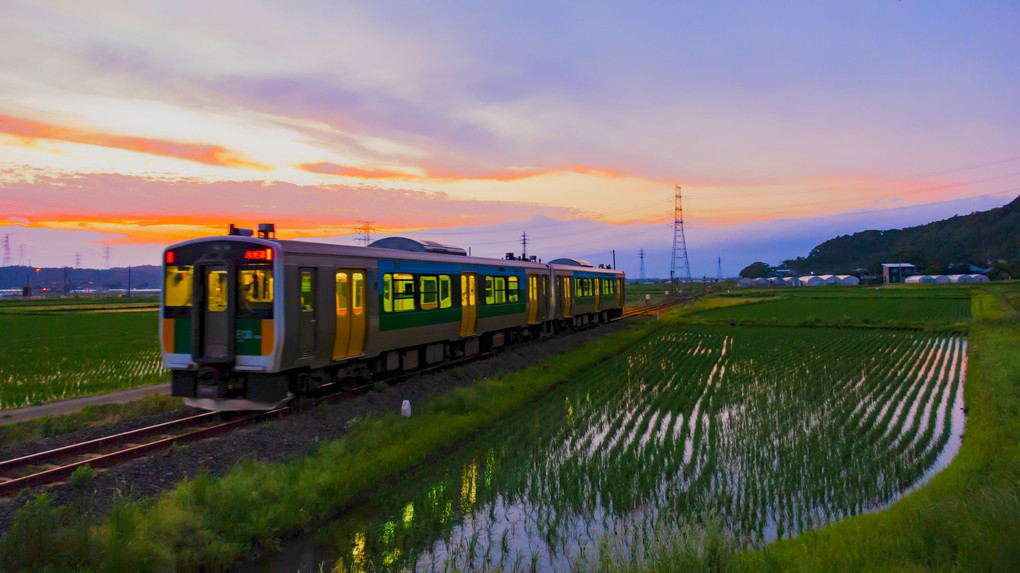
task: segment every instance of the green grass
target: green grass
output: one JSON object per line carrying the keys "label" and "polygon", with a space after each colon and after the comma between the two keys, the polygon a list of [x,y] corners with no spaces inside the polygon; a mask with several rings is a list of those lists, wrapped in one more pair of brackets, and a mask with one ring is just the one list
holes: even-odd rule
{"label": "green grass", "polygon": [[968,415],[965,440],[957,458],[947,469],[934,477],[926,487],[911,494],[885,512],[853,518],[766,548],[761,552],[740,556],[739,568],[779,571],[800,570],[853,571],[867,570],[956,571],[1004,571],[1020,569],[1020,445],[1020,384],[1016,383],[1020,365],[1020,316],[1009,302],[1017,300],[1020,285],[1011,283],[982,287],[974,297],[972,310],[975,320],[970,333],[969,371],[965,392]]}
{"label": "green grass", "polygon": [[75,413],[33,419],[16,423],[0,425],[0,446],[30,441],[62,435],[94,426],[108,424],[124,420],[178,410],[184,407],[180,399],[166,395],[154,395],[124,404],[104,404],[90,405]]}
{"label": "green grass", "polygon": [[162,368],[157,336],[158,324],[156,310],[121,310],[86,312],[55,310],[0,313],[0,332],[4,332],[5,340],[0,349],[0,409],[8,409],[124,389],[167,381],[168,375]]}
{"label": "green grass", "polygon": [[[67,508],[53,507],[45,497],[23,509],[15,525],[0,541],[0,565],[9,569],[61,570],[72,564],[96,571],[147,570],[223,570],[253,547],[278,547],[281,536],[321,523],[362,493],[463,442],[479,429],[525,406],[558,385],[643,338],[661,323],[649,322],[588,343],[557,358],[506,376],[488,379],[469,388],[459,389],[417,407],[414,417],[402,418],[395,414],[359,421],[339,440],[321,443],[310,455],[291,464],[244,462],[219,479],[201,475],[148,502],[122,502],[99,525],[90,525],[86,519],[69,515]],[[49,551],[29,554],[21,548],[44,543]]]}

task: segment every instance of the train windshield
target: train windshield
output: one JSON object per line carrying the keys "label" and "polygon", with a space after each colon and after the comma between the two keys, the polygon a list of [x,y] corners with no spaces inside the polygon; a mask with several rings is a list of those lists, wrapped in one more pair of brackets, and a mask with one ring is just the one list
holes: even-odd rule
{"label": "train windshield", "polygon": [[189,265],[179,265],[181,266],[168,265],[165,269],[165,295],[164,302],[166,307],[190,307],[192,303],[193,285],[193,268]]}

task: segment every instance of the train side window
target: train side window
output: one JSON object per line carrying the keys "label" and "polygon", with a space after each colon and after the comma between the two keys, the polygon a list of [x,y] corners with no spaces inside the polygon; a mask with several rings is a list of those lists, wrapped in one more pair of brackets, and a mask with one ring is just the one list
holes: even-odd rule
{"label": "train side window", "polygon": [[312,281],[313,273],[309,271],[302,271],[300,274],[300,300],[301,310],[308,311],[314,310],[314,303],[312,295]]}
{"label": "train side window", "polygon": [[578,297],[583,296],[583,279],[575,279],[575,290],[574,294]]}
{"label": "train side window", "polygon": [[193,268],[189,265],[184,265],[180,266],[167,266],[165,272],[164,303],[166,307],[191,306],[192,302],[193,280]]}
{"label": "train side window", "polygon": [[385,274],[383,277],[383,312],[393,312],[393,299],[392,278],[392,274]]}
{"label": "train side window", "polygon": [[420,308],[423,310],[430,310],[438,307],[438,280],[436,276],[419,276],[420,302]]}
{"label": "train side window", "polygon": [[488,305],[495,303],[494,289],[493,285],[494,281],[493,282],[494,277],[490,276],[485,276],[485,303]]}
{"label": "train side window", "polygon": [[495,301],[496,304],[506,303],[506,281],[505,277],[494,277],[494,284],[493,288]]}
{"label": "train side window", "polygon": [[514,277],[508,277],[507,282],[508,282],[507,291],[507,298],[508,302],[517,302],[519,297],[519,290],[518,277],[512,276]]}
{"label": "train side window", "polygon": [[363,314],[364,305],[363,294],[364,274],[359,272],[355,272],[352,277],[353,295],[353,314],[358,315]]}
{"label": "train side window", "polygon": [[336,272],[336,301],[337,315],[342,317],[348,315],[348,276],[346,272]]}
{"label": "train side window", "polygon": [[440,308],[450,308],[452,305],[452,298],[453,300],[451,278],[449,275],[439,275],[439,302]]}
{"label": "train side window", "polygon": [[394,311],[399,312],[411,311],[415,310],[415,283],[413,275],[407,274],[393,274],[394,301]]}

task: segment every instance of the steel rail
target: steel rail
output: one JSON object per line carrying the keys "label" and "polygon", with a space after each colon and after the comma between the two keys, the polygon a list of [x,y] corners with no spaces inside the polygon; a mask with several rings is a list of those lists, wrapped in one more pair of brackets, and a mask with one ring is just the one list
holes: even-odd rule
{"label": "steel rail", "polygon": [[[0,497],[25,488],[58,481],[72,474],[77,468],[87,465],[94,467],[107,467],[151,452],[169,447],[177,443],[184,443],[203,439],[228,432],[240,426],[274,415],[282,414],[288,407],[246,415],[237,419],[198,429],[74,462],[0,482]],[[73,455],[88,453],[102,447],[125,440],[125,436],[144,437],[148,435],[163,433],[169,428],[181,424],[163,423],[154,426],[35,454],[4,462],[0,466],[4,471],[39,464]],[[210,413],[183,419],[181,421],[216,416],[217,412]]]}

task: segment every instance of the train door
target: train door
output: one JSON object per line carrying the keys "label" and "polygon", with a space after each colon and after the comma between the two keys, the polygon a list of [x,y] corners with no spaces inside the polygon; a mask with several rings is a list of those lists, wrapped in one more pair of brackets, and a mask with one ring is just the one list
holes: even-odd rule
{"label": "train door", "polygon": [[572,288],[572,277],[563,277],[563,299],[564,317],[571,317],[573,295]]}
{"label": "train door", "polygon": [[527,276],[528,284],[528,323],[532,324],[538,321],[537,320],[539,309],[539,300],[538,277],[533,275]]}
{"label": "train door", "polygon": [[312,356],[315,352],[317,331],[316,308],[316,284],[315,279],[317,270],[313,268],[300,268],[299,273],[300,288],[299,337],[299,344],[300,356]]}
{"label": "train door", "polygon": [[363,350],[366,330],[365,301],[365,281],[366,271],[355,269],[338,269],[336,273],[336,311],[337,325],[332,359],[336,360],[361,354]]}
{"label": "train door", "polygon": [[460,332],[460,336],[469,336],[475,333],[477,317],[477,277],[476,273],[461,273],[461,296],[462,318]]}
{"label": "train door", "polygon": [[599,312],[601,309],[600,305],[601,299],[601,288],[602,278],[594,278],[590,280],[594,283],[593,287],[595,299],[595,312]]}
{"label": "train door", "polygon": [[234,315],[235,300],[234,291],[234,278],[231,267],[224,263],[214,263],[202,264],[201,262],[196,265],[199,280],[195,282],[194,291],[195,310],[199,313],[195,325],[198,341],[193,350],[193,357],[196,362],[209,363],[221,363],[233,360],[235,340]]}
{"label": "train door", "polygon": [[616,303],[618,308],[623,308],[624,284],[623,279],[617,277],[616,282],[616,291],[617,299]]}
{"label": "train door", "polygon": [[538,278],[538,296],[539,300],[538,321],[544,321],[548,319],[549,309],[549,301],[548,280],[548,276],[542,276]]}

